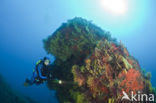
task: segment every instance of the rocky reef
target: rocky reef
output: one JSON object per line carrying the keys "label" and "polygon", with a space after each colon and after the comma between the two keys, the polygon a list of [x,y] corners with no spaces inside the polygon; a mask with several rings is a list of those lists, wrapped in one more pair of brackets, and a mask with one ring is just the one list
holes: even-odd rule
{"label": "rocky reef", "polygon": [[3,77],[0,75],[0,103],[38,103],[34,101],[28,97],[22,96],[13,90],[12,89],[5,81]]}
{"label": "rocky reef", "polygon": [[[155,94],[155,90],[152,86],[150,81],[151,77],[151,74],[146,72],[142,70],[137,60],[132,56],[130,54],[127,49],[122,43],[117,41],[116,39],[111,37],[110,33],[103,30],[91,22],[81,18],[75,18],[71,20],[70,19],[67,23],[63,23],[62,26],[57,29],[54,33],[44,40],[44,47],[47,52],[55,56],[55,62],[51,65],[51,69],[50,73],[53,73],[53,78],[58,78],[56,79],[62,80],[62,84],[58,84],[53,82],[53,80],[48,80],[47,85],[49,89],[56,90],[56,94],[58,99],[60,103],[130,103],[133,101],[127,100],[121,101],[123,91],[129,95],[130,95],[133,90],[133,94],[139,94],[143,93],[150,94]],[[139,103],[146,103],[140,100]]]}

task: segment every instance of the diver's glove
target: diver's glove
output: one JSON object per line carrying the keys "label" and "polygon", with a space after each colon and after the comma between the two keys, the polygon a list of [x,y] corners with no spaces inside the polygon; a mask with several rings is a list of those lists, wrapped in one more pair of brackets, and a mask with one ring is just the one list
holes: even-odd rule
{"label": "diver's glove", "polygon": [[53,75],[51,74],[49,74],[48,77],[49,80],[53,80]]}

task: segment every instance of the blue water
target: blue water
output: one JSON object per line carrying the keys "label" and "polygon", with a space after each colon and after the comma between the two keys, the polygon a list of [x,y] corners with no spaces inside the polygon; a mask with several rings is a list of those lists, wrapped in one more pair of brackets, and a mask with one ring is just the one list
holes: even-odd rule
{"label": "blue water", "polygon": [[[143,8],[139,13],[146,12],[145,18],[143,14],[131,17],[130,16],[128,20],[133,23],[125,22],[117,23],[116,25],[109,21],[105,22],[108,18],[105,18],[102,13],[97,12],[98,5],[87,0],[83,3],[82,0],[75,0],[75,3],[71,0],[25,0],[0,0],[0,62],[1,66],[0,67],[0,71],[6,79],[9,84],[16,90],[22,93],[27,96],[29,96],[38,101],[42,103],[57,103],[57,100],[55,96],[55,91],[49,91],[45,85],[28,87],[28,88],[24,87],[23,83],[26,77],[30,77],[32,73],[32,69],[33,69],[37,60],[45,56],[53,57],[46,54],[43,48],[42,40],[53,33],[61,24],[63,22],[76,16],[78,16],[86,18],[101,26],[104,29],[109,30],[112,34],[112,36],[117,38],[117,39],[122,41],[128,49],[132,55],[138,59],[141,67],[146,69],[146,71],[152,72],[152,83],[156,88],[156,62],[155,64],[156,58],[156,45],[155,47],[156,41],[156,7],[155,8],[156,1],[154,0],[149,1],[149,4],[145,12]],[[89,9],[91,5],[93,10]],[[93,0],[94,3],[97,0]],[[145,2],[141,0],[140,2]]]}

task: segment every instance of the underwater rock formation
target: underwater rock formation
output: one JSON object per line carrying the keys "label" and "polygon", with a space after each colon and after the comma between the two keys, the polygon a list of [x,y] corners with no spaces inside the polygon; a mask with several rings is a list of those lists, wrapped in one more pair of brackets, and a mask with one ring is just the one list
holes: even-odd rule
{"label": "underwater rock formation", "polygon": [[55,56],[55,60],[51,67],[51,71],[50,71],[53,75],[53,77],[63,81],[61,85],[53,82],[52,79],[48,81],[47,85],[49,89],[56,90],[56,94],[58,99],[60,103],[129,103],[129,101],[121,101],[123,91],[129,95],[132,90],[136,95],[138,92],[150,94],[155,93],[155,89],[152,86],[150,80],[151,76],[150,73],[145,73],[141,68],[138,62],[134,57],[130,55],[128,51],[121,42],[117,42],[116,39],[112,38],[109,32],[105,32],[99,27],[87,20],[80,18],[75,18],[71,20],[70,19],[67,23],[63,23],[61,27],[56,30],[51,36],[44,40],[44,47],[47,52]]}
{"label": "underwater rock formation", "polygon": [[38,103],[36,102],[31,99],[27,97],[22,96],[16,93],[14,93],[16,92],[12,90],[9,85],[5,82],[4,78],[0,75],[0,103]]}

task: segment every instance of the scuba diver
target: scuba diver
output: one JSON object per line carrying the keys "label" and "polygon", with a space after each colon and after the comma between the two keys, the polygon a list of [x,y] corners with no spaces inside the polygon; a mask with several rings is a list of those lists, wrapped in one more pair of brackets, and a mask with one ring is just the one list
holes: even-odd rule
{"label": "scuba diver", "polygon": [[38,85],[45,82],[47,80],[53,77],[51,76],[53,75],[49,74],[49,70],[50,60],[46,57],[42,58],[44,59],[39,60],[36,64],[36,66],[34,70],[33,69],[33,74],[31,78],[32,79],[26,79],[25,84],[24,82],[24,86],[30,86],[34,84]]}

